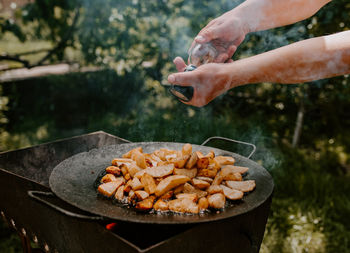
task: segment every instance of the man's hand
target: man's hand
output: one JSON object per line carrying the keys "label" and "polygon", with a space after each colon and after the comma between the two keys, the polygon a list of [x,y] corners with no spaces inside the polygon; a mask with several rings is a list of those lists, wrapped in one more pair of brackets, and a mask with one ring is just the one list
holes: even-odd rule
{"label": "man's hand", "polygon": [[229,64],[220,64],[214,63],[206,64],[202,65],[193,71],[187,72],[183,72],[186,67],[186,65],[182,58],[176,57],[174,61],[175,64],[179,73],[171,74],[168,78],[169,83],[170,83],[182,86],[191,86],[194,88],[194,92],[192,100],[188,102],[182,102],[186,104],[191,105],[198,107],[201,107],[207,104],[216,97],[220,95],[225,92],[231,88],[231,80],[230,76],[227,72],[226,66],[224,66]]}
{"label": "man's hand", "polygon": [[243,41],[247,33],[247,30],[240,19],[236,17],[232,11],[230,11],[213,20],[206,25],[199,33],[195,38],[193,42],[189,51],[198,43],[200,44],[209,42],[218,50],[218,55],[214,61],[214,62],[219,63],[225,62],[231,58],[237,49],[237,48]]}

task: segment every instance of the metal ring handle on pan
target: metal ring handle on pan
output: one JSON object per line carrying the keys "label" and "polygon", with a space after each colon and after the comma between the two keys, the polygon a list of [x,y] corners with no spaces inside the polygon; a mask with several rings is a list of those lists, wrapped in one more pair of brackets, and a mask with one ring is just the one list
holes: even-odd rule
{"label": "metal ring handle on pan", "polygon": [[66,210],[65,209],[58,206],[43,199],[36,195],[55,197],[57,196],[55,194],[51,192],[35,191],[29,191],[27,192],[29,196],[30,197],[54,209],[65,215],[76,218],[82,219],[100,221],[105,219],[101,216],[91,216],[79,214]]}
{"label": "metal ring handle on pan", "polygon": [[256,146],[254,144],[246,142],[235,140],[229,138],[217,136],[212,136],[214,137],[211,137],[205,140],[201,145],[201,146],[205,146],[208,142],[214,139],[222,140],[226,141],[233,142],[241,144],[247,145],[252,147],[252,151],[251,152],[247,157],[248,159],[254,154],[256,150]]}

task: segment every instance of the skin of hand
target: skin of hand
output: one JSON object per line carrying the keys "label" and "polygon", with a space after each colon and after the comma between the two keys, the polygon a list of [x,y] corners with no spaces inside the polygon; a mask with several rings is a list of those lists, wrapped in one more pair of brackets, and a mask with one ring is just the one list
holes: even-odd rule
{"label": "skin of hand", "polygon": [[[230,89],[244,84],[267,82],[289,84],[305,82],[347,74],[350,74],[350,30],[332,35],[310,39],[295,43],[267,52],[230,63],[224,64],[213,63],[200,66],[195,71],[171,74],[168,78],[169,83],[185,86],[194,86],[194,95],[191,101],[187,102],[186,104],[200,107],[205,105],[216,97]],[[182,59],[178,57],[174,60],[177,66],[186,66]],[[184,69],[178,68],[179,72]]]}
{"label": "skin of hand", "polygon": [[[210,63],[202,65],[195,70],[190,72],[184,72],[176,74],[173,74],[168,77],[168,81],[171,83],[176,84],[183,86],[191,86],[194,88],[194,92],[193,97],[190,102],[180,101],[186,104],[191,105],[198,107],[202,107],[218,96],[225,92],[231,88],[231,84],[230,75],[226,72],[228,71],[222,67],[227,64],[219,63]],[[173,61],[179,66],[178,70],[180,71],[184,69],[186,65],[182,58],[178,57]]]}
{"label": "skin of hand", "polygon": [[218,63],[222,62],[226,62],[231,59],[237,48],[243,41],[247,33],[249,33],[287,25],[306,19],[313,15],[323,6],[330,2],[331,0],[247,0],[232,10],[225,13],[224,14],[208,23],[199,33],[195,38],[189,50],[189,51],[198,43],[204,43],[211,42],[213,46],[217,49],[219,53],[214,62]]}
{"label": "skin of hand", "polygon": [[243,21],[237,17],[230,11],[217,18],[209,22],[199,33],[194,40],[189,50],[190,52],[194,46],[198,43],[202,44],[203,43],[209,42],[218,50],[218,55],[214,61],[218,63],[226,61],[231,58],[239,46],[243,41],[247,33],[247,27],[243,26]]}

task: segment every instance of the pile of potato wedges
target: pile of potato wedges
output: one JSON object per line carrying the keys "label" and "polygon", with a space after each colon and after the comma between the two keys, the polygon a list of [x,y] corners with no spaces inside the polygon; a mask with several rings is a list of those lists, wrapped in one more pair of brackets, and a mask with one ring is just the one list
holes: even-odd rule
{"label": "pile of potato wedges", "polygon": [[244,181],[242,175],[248,171],[248,167],[234,166],[235,158],[227,156],[218,156],[212,151],[205,155],[198,151],[192,152],[192,144],[185,144],[180,151],[162,148],[151,153],[143,153],[142,147],[138,147],[129,151],[120,158],[113,159],[111,165],[105,169],[107,174],[102,177],[100,181],[101,183],[98,187],[98,192],[105,196],[116,200],[120,202],[129,204],[141,211],[171,211],[181,213],[197,213],[205,211],[209,208],[214,209],[224,209],[227,199],[232,200],[238,200],[243,198],[245,192],[253,191],[256,185],[254,180],[248,180]]}

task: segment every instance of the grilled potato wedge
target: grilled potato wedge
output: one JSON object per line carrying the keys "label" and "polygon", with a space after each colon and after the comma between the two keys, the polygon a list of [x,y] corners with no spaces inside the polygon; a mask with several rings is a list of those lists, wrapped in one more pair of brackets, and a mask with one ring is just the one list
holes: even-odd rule
{"label": "grilled potato wedge", "polygon": [[115,181],[105,183],[101,184],[98,188],[98,192],[105,196],[110,197],[111,197],[122,184],[124,184],[125,180],[122,178],[117,178],[117,180]]}
{"label": "grilled potato wedge", "polygon": [[105,174],[107,175],[103,176],[100,182],[102,183],[113,182],[111,181],[116,181],[117,178],[112,174]]}
{"label": "grilled potato wedge", "polygon": [[133,190],[136,191],[140,190],[144,188],[142,184],[138,178],[136,177],[134,177],[131,182],[131,184],[130,184]]}
{"label": "grilled potato wedge", "polygon": [[172,174],[174,170],[174,164],[169,164],[167,165],[160,166],[154,167],[147,167],[149,168],[145,169],[145,173],[146,173],[153,177],[163,177]]}
{"label": "grilled potato wedge", "polygon": [[133,152],[132,157],[132,161],[133,159],[136,163],[138,167],[139,166],[142,169],[146,169],[147,165],[145,155],[142,153],[138,151],[134,151],[136,152]]}
{"label": "grilled potato wedge", "polygon": [[195,152],[193,152],[190,156],[190,157],[187,162],[185,166],[188,170],[189,169],[193,168],[196,164],[198,159],[197,153]]}
{"label": "grilled potato wedge", "polygon": [[153,177],[146,173],[141,177],[141,182],[146,192],[149,192],[147,193],[151,194],[155,193],[157,187],[155,181]]}
{"label": "grilled potato wedge", "polygon": [[174,170],[174,174],[177,175],[182,175],[186,176],[190,178],[194,178],[197,174],[197,170],[196,168],[190,169],[179,169],[175,168]]}
{"label": "grilled potato wedge", "polygon": [[148,211],[152,209],[153,207],[153,205],[155,198],[154,196],[149,196],[149,197],[137,203],[135,207],[137,209],[140,211]]}
{"label": "grilled potato wedge", "polygon": [[226,200],[224,194],[220,193],[218,193],[208,196],[208,203],[210,207],[217,209],[221,209],[225,207]]}
{"label": "grilled potato wedge", "polygon": [[165,211],[169,210],[168,205],[168,203],[161,199],[157,200],[153,207],[155,210],[160,211]]}
{"label": "grilled potato wedge", "polygon": [[121,175],[121,171],[119,167],[115,166],[108,166],[105,170],[107,171],[105,172],[112,174],[116,176],[120,176]]}
{"label": "grilled potato wedge", "polygon": [[245,181],[226,181],[226,185],[232,189],[237,190],[244,192],[248,192],[252,191],[256,187],[255,180],[249,180]]}
{"label": "grilled potato wedge", "polygon": [[206,197],[203,197],[198,200],[198,205],[200,210],[204,210],[208,209],[209,205],[208,201]]}
{"label": "grilled potato wedge", "polygon": [[181,194],[177,194],[176,197],[178,199],[186,198],[191,200],[196,203],[198,200],[198,198],[197,194],[193,193],[179,193]]}
{"label": "grilled potato wedge", "polygon": [[122,156],[123,158],[127,158],[131,159],[132,155],[135,151],[142,153],[143,153],[143,151],[142,147],[138,147],[136,148],[135,148],[129,151]]}
{"label": "grilled potato wedge", "polygon": [[238,200],[244,197],[242,196],[244,195],[242,191],[235,190],[223,185],[220,185],[220,186],[223,190],[223,192],[226,198],[233,200]]}
{"label": "grilled potato wedge", "polygon": [[208,182],[194,178],[191,181],[192,185],[197,188],[201,190],[203,190],[209,187],[211,185]]}
{"label": "grilled potato wedge", "polygon": [[190,156],[192,152],[192,145],[188,143],[186,144],[182,147],[182,155],[185,156]]}
{"label": "grilled potato wedge", "polygon": [[184,185],[183,192],[186,193],[194,193],[199,197],[197,198],[201,198],[207,196],[208,193],[205,191],[204,191],[197,189],[190,184],[189,183],[185,183]]}
{"label": "grilled potato wedge", "polygon": [[217,174],[218,170],[214,169],[210,169],[206,168],[207,169],[200,169],[198,172],[197,176],[207,177],[211,178],[215,178],[215,177]]}
{"label": "grilled potato wedge", "polygon": [[182,199],[177,199],[169,201],[168,204],[169,210],[176,212],[189,213],[197,213],[199,212],[199,208],[197,204],[190,199],[186,198],[180,198]]}
{"label": "grilled potato wedge", "polygon": [[135,191],[135,194],[138,200],[143,200],[149,197],[149,194],[145,191]]}
{"label": "grilled potato wedge", "polygon": [[218,185],[211,185],[211,186],[206,189],[206,190],[208,193],[208,194],[223,193],[223,189]]}
{"label": "grilled potato wedge", "polygon": [[235,159],[233,157],[225,156],[217,156],[213,159],[217,161],[221,166],[226,165],[233,165],[235,163]]}
{"label": "grilled potato wedge", "polygon": [[234,173],[238,173],[242,174],[246,173],[249,169],[250,168],[238,166],[229,165],[225,165],[225,166],[222,167],[224,168],[228,168]]}
{"label": "grilled potato wedge", "polygon": [[[161,181],[157,186],[155,190],[155,195],[159,197],[177,186],[185,183],[188,181],[190,181],[190,178],[186,176],[180,175],[172,175],[174,176],[170,176]],[[145,175],[147,175],[146,173]]]}
{"label": "grilled potato wedge", "polygon": [[117,190],[115,194],[115,199],[120,200],[118,201],[123,201],[124,197],[124,185],[121,185]]}

